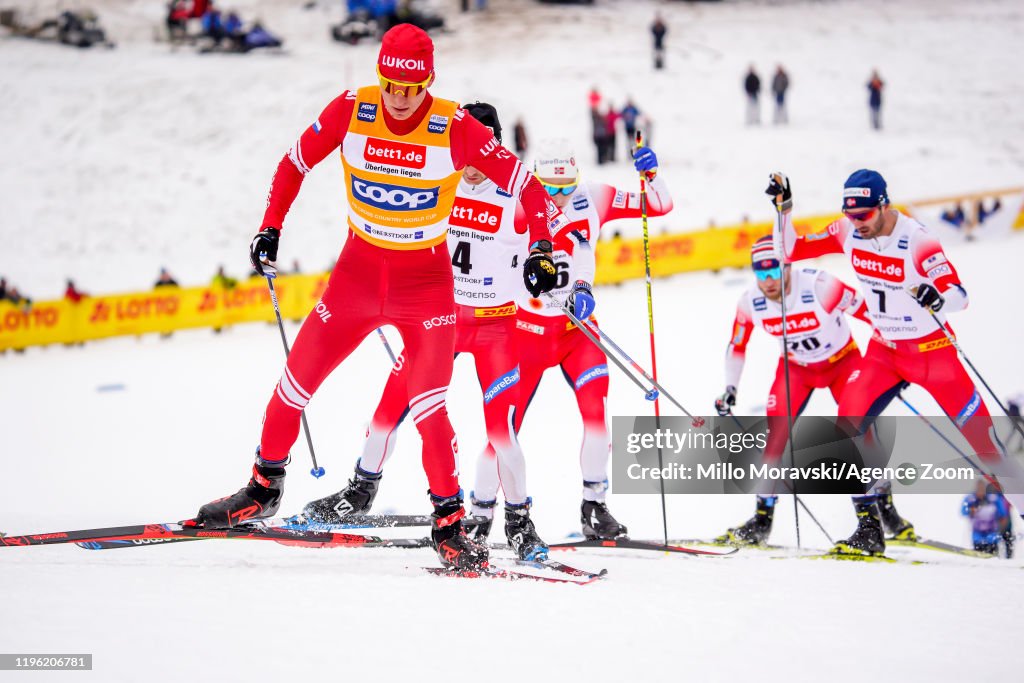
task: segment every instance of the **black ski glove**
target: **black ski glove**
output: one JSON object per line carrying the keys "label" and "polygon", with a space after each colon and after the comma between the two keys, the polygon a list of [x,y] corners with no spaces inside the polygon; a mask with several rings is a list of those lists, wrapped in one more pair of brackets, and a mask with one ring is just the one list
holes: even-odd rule
{"label": "black ski glove", "polygon": [[541,240],[531,245],[531,252],[524,265],[523,273],[524,283],[531,296],[538,297],[541,293],[551,291],[555,286],[557,278],[557,271],[551,256],[552,246],[549,240]]}
{"label": "black ski glove", "polygon": [[944,304],[944,299],[935,287],[927,283],[919,286],[914,294],[915,300],[924,308],[929,308],[934,312],[938,312]]}
{"label": "black ski glove", "polygon": [[715,407],[718,415],[723,417],[729,415],[733,406],[736,404],[736,388],[730,385],[726,387],[725,392],[715,400]]}
{"label": "black ski glove", "polygon": [[784,212],[792,209],[792,194],[790,184],[788,177],[780,172],[773,172],[770,176],[770,181],[765,193],[773,197],[773,205],[780,207],[780,210]]}
{"label": "black ski glove", "polygon": [[[276,275],[275,263],[277,258],[280,232],[278,228],[268,227],[260,231],[253,239],[250,246],[250,260],[256,272],[262,275]],[[264,256],[267,261],[262,261]]]}

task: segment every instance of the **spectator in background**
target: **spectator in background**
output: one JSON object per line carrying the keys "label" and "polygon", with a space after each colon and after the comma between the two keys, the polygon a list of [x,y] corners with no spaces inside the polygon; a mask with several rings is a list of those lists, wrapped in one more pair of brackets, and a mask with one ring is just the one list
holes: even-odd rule
{"label": "spectator in background", "polygon": [[524,159],[528,148],[528,139],[524,124],[521,118],[518,118],[515,123],[514,128],[514,144],[516,153],[520,159]]}
{"label": "spectator in background", "polygon": [[7,301],[27,312],[31,307],[32,303],[31,299],[20,294],[18,288],[12,285],[8,285],[6,288],[5,297]]}
{"label": "spectator in background", "polygon": [[227,35],[220,11],[215,7],[211,3],[208,10],[202,17],[202,26],[203,34],[208,37],[213,41],[214,46],[218,46]]}
{"label": "spectator in background", "polygon": [[877,70],[874,70],[867,85],[869,92],[869,106],[870,110],[872,127],[876,130],[881,130],[882,126],[881,119],[882,91],[884,87],[884,83],[881,79]]}
{"label": "spectator in background", "polygon": [[953,208],[944,210],[940,217],[944,221],[959,229],[963,227],[966,219],[965,213],[961,204],[958,202]]}
{"label": "spectator in background", "polygon": [[246,52],[254,49],[265,48],[281,47],[283,43],[279,38],[270,33],[262,26],[261,22],[257,20],[252,27],[244,36],[242,50]]}
{"label": "spectator in background", "polygon": [[72,279],[68,279],[66,282],[66,287],[64,295],[64,298],[74,303],[77,303],[89,295],[77,289]]}
{"label": "spectator in background", "polygon": [[591,109],[593,136],[595,145],[598,165],[603,165],[607,159],[606,151],[607,147],[606,139],[607,135],[605,118],[597,107]]}
{"label": "spectator in background", "polygon": [[158,279],[154,284],[154,288],[165,287],[178,287],[179,285],[177,281],[173,278],[167,269],[162,267]]}
{"label": "spectator in background", "polygon": [[660,15],[656,13],[655,19],[650,29],[653,37],[654,67],[657,71],[664,68],[664,38],[667,32],[667,27]]}
{"label": "spectator in background", "polygon": [[607,110],[604,115],[604,120],[606,128],[606,139],[605,137],[606,153],[606,161],[614,162],[616,156],[615,152],[617,141],[617,123],[620,117],[619,113],[615,109],[611,102],[609,102]]}
{"label": "spectator in background", "polygon": [[631,99],[628,98],[626,104],[619,114],[622,121],[626,137],[626,142],[627,156],[632,157],[632,147],[635,142],[635,136],[640,112]]}
{"label": "spectator in background", "polygon": [[173,42],[183,41],[186,36],[187,32],[187,22],[191,15],[190,10],[184,0],[173,0],[169,3],[166,23],[169,39]]}
{"label": "spectator in background", "polygon": [[237,43],[241,42],[244,36],[243,26],[240,16],[234,11],[229,11],[223,22],[223,30],[226,37]]}
{"label": "spectator in background", "polygon": [[6,300],[7,296],[8,285],[5,277],[0,277],[0,301]]}
{"label": "spectator in background", "polygon": [[[1024,420],[1022,420],[1022,409],[1024,409],[1024,393],[1019,393],[1012,396],[1007,399],[1007,414],[1011,421],[1024,428]],[[1004,440],[1008,452],[1024,450],[1024,437],[1011,425],[1011,431]]]}
{"label": "spectator in background", "polygon": [[746,121],[747,125],[759,125],[760,121],[759,100],[759,96],[761,89],[761,81],[752,64],[751,64],[744,80],[744,87],[747,97],[747,106]]}
{"label": "spectator in background", "polygon": [[781,64],[778,66],[772,81],[772,91],[775,97],[775,104],[776,104],[773,121],[775,125],[784,124],[788,124],[788,114],[786,110],[785,99],[790,83],[788,75]]}
{"label": "spectator in background", "polygon": [[977,202],[976,209],[977,225],[979,226],[988,218],[997,212],[1001,207],[1001,202],[998,197],[993,200],[991,209],[986,208],[984,200],[980,200]]}
{"label": "spectator in background", "polygon": [[238,284],[237,279],[231,277],[226,274],[223,265],[219,265],[216,273],[211,281],[211,285],[227,289],[235,288]]}
{"label": "spectator in background", "polygon": [[1012,557],[1014,543],[1008,503],[1001,493],[997,492],[996,486],[979,479],[975,492],[966,496],[963,502],[961,511],[963,515],[970,518],[972,526],[972,540],[974,550],[998,556],[999,541],[1003,539],[1007,558]]}

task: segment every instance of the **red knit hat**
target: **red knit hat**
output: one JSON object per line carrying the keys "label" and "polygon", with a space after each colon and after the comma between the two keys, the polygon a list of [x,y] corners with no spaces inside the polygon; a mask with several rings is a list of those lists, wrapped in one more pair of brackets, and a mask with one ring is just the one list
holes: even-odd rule
{"label": "red knit hat", "polygon": [[433,43],[427,33],[421,29],[410,24],[399,24],[389,30],[384,34],[378,59],[378,67],[381,75],[389,79],[405,83],[417,83],[427,80],[433,72]]}

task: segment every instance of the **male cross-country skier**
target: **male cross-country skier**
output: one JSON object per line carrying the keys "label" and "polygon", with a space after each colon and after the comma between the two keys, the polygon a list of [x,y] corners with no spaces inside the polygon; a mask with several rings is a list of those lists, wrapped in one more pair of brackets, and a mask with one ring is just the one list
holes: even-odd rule
{"label": "male cross-country skier", "polygon": [[[945,313],[965,310],[969,299],[955,268],[944,253],[938,239],[919,222],[891,207],[886,181],[876,170],[861,169],[851,174],[844,184],[842,217],[830,224],[824,231],[798,236],[791,219],[792,195],[789,180],[782,173],[772,173],[767,193],[781,202],[776,241],[787,260],[799,260],[831,253],[846,253],[857,276],[875,328],[859,369],[851,376],[841,395],[838,412],[861,434],[907,384],[917,384],[926,390],[957,427],[991,473],[1014,484],[1007,496],[1021,511],[1024,495],[1018,488],[1024,480],[1023,468],[1006,456],[994,435],[993,424],[984,401],[957,356],[957,351],[946,335],[954,333],[945,320]],[[868,495],[853,497],[859,525],[851,537],[836,544],[834,553],[880,555],[886,548],[881,524],[894,533],[902,526],[886,482],[881,493],[876,486]]]}
{"label": "male cross-country skier", "polygon": [[[781,264],[775,252],[772,235],[766,235],[755,242],[750,252],[756,283],[740,296],[725,359],[726,390],[714,403],[719,416],[728,416],[736,402],[737,388],[744,367],[747,344],[755,328],[761,328],[780,342],[780,357],[766,406],[768,433],[763,459],[770,465],[777,465],[788,440],[788,415],[794,418],[801,414],[814,390],[827,387],[838,404],[845,382],[859,366],[861,355],[844,315],[850,315],[870,324],[865,303],[858,292],[827,272],[812,268],[793,269],[789,264]],[[741,526],[730,529],[716,541],[740,545],[765,544],[771,531],[778,491],[765,491],[758,494],[755,515]],[[784,359],[782,306],[783,282],[785,287],[786,330],[790,403],[787,411],[787,364]]]}
{"label": "male cross-country skier", "polygon": [[260,446],[249,485],[232,495],[201,506],[194,523],[207,526],[230,526],[274,514],[280,505],[289,450],[298,435],[301,413],[323,380],[379,325],[394,325],[404,339],[410,412],[423,440],[423,463],[434,508],[431,539],[444,566],[475,569],[487,565],[487,548],[465,536],[460,520],[465,514],[457,467],[457,442],[446,412],[445,397],[452,373],[456,317],[451,266],[445,239],[461,168],[471,164],[524,203],[532,246],[523,268],[541,291],[554,287],[555,273],[550,251],[546,194],[517,158],[498,143],[492,132],[450,101],[432,97],[428,90],[434,79],[433,44],[424,30],[402,23],[384,34],[377,64],[378,83],[343,93],[331,102],[282,159],[273,180],[261,230],[251,243],[251,261],[265,276],[276,259],[283,220],[309,170],[340,147],[348,209],[348,238],[321,300],[300,329],[281,378],[266,409]]}
{"label": "male cross-country skier", "polygon": [[[563,313],[562,302],[566,301],[578,319],[587,320],[594,309],[589,277],[589,253],[579,248],[575,235],[596,244],[600,228],[609,221],[625,218],[637,218],[641,215],[639,194],[596,182],[581,183],[576,157],[568,141],[558,140],[543,144],[534,164],[534,173],[570,223],[553,239],[554,257],[558,275],[552,298],[539,298],[539,291],[520,301],[517,324],[520,350],[520,374],[519,405],[515,412],[515,429],[517,433],[545,370],[557,366],[575,394],[584,429],[580,460],[583,482],[581,512],[582,532],[588,538],[614,538],[624,536],[628,531],[609,511],[606,502],[608,483],[607,468],[611,445],[605,415],[608,392],[607,358]],[[640,148],[634,156],[634,167],[648,179],[648,216],[661,216],[672,210],[673,202],[663,179],[659,174],[656,154],[650,148]],[[493,499],[499,484],[493,451],[489,448],[481,455],[473,495],[481,504]],[[484,512],[480,504],[474,503],[473,514]]]}
{"label": "male cross-country skier", "polygon": [[[456,319],[455,354],[472,354],[483,396],[483,409],[489,444],[497,451],[500,475],[505,497],[505,532],[510,545],[522,560],[537,560],[549,552],[529,516],[531,500],[527,494],[525,460],[513,428],[520,376],[515,299],[523,286],[521,262],[529,248],[525,219],[517,198],[470,165],[464,168],[450,218],[448,242],[455,285]],[[319,522],[341,522],[347,515],[368,512],[381,484],[383,466],[395,448],[398,427],[410,411],[406,385],[408,370],[404,352],[394,367],[369,426],[366,439],[352,479],[343,490],[308,504],[302,512],[307,519]],[[495,108],[479,102],[464,106],[466,112],[492,130],[500,143],[502,130]],[[593,255],[588,244],[579,234],[572,239],[590,254],[589,275],[584,276],[589,284],[593,274]],[[474,509],[490,520],[494,510],[493,498],[481,513],[479,500],[472,496]],[[549,204],[555,231],[567,222],[553,204]],[[468,533],[486,536],[478,525]],[[586,295],[577,302],[583,307]]]}

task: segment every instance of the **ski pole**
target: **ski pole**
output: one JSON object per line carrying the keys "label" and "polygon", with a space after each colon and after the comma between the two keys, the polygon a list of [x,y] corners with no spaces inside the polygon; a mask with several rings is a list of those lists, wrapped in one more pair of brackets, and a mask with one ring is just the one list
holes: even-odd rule
{"label": "ski pole", "polygon": [[[646,292],[652,372],[653,378],[657,380],[656,348],[655,343],[650,253],[649,240],[646,185],[647,181],[645,174],[642,170],[639,174],[640,184],[640,202],[643,236],[643,249],[644,255]],[[635,139],[637,150],[642,149],[644,145],[642,132],[637,129]],[[654,404],[656,417],[660,415],[660,401],[656,397]]]}
{"label": "ski pole", "polygon": [[[953,346],[964,361],[971,369],[975,375],[992,397],[1000,408],[1005,416],[1009,416],[1009,411],[992,389],[984,378],[967,356],[958,342],[955,337],[938,318],[934,310],[927,306],[926,309],[938,327]],[[1017,420],[1010,419],[1011,423],[1019,434],[1024,438],[1024,430]],[[907,292],[913,297],[916,292],[916,287]]]}
{"label": "ski pole", "polygon": [[[638,172],[640,183],[640,203],[642,223],[647,306],[648,314],[651,360],[653,377],[657,379],[657,372],[651,275],[646,187],[647,179],[644,171]],[[663,525],[665,545],[668,546],[667,517],[667,511],[665,497],[664,481],[659,479],[663,517]],[[654,401],[654,408],[656,429],[660,429],[660,401],[657,396]],[[636,147],[638,151],[644,147],[642,132],[638,129],[635,136]],[[663,467],[661,447],[658,447],[659,467]]]}
{"label": "ski pole", "polygon": [[[267,281],[282,341],[287,359],[290,354],[290,350],[283,324],[282,317],[275,289],[273,284],[273,280],[276,276],[276,271],[272,273],[268,271],[264,273]],[[313,445],[304,410],[300,412],[301,423],[303,427],[313,466],[309,473],[316,478],[322,477],[325,473],[325,468],[318,466]]]}
{"label": "ski pole", "polygon": [[378,327],[376,331],[391,361],[393,365],[397,364],[397,359],[386,337],[383,332],[382,328]]}
{"label": "ski pole", "polygon": [[[794,493],[794,498],[797,504],[804,509],[807,514],[817,526],[826,538],[830,544],[835,544],[832,538],[828,533],[820,522],[801,498]],[[737,425],[742,431],[745,435],[747,431],[743,426],[736,416],[730,410],[727,414],[735,421]],[[792,492],[792,488],[788,482],[783,481],[782,484]]]}
{"label": "ski pole", "polygon": [[[776,253],[780,269],[781,287],[780,303],[781,307],[784,373],[786,400],[786,412],[788,428],[788,441],[791,465],[795,467],[795,456],[793,448],[793,422],[791,396],[789,364],[789,352],[786,305],[787,289],[786,267],[783,257],[785,251],[784,244],[782,244],[782,253]],[[782,231],[783,214],[782,210],[783,198],[783,192],[774,196],[774,203],[776,211],[780,236]],[[801,548],[801,540],[799,514],[799,507],[795,505],[794,510],[797,547]],[[783,178],[779,175],[773,176],[780,187],[783,185]],[[796,485],[795,480],[792,487],[792,494],[796,496]]]}
{"label": "ski pole", "polygon": [[988,481],[1001,490],[999,483],[994,477],[986,472],[924,416],[908,401],[903,397],[902,393],[898,393],[897,396],[901,402],[919,418],[927,424],[932,431],[936,434],[959,455]]}
{"label": "ski pole", "polygon": [[[600,328],[579,320],[563,301],[561,308],[564,314],[600,349],[628,376],[639,386],[644,390],[646,399],[652,401],[660,394],[664,395],[688,417],[692,420],[694,427],[702,427],[706,421],[701,417],[695,417],[691,414],[660,384],[655,380],[640,366],[634,361]],[[599,341],[603,340],[624,358],[645,379],[652,384],[653,388],[648,389]],[[551,299],[557,301],[549,292],[545,294]]]}

